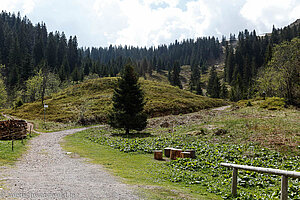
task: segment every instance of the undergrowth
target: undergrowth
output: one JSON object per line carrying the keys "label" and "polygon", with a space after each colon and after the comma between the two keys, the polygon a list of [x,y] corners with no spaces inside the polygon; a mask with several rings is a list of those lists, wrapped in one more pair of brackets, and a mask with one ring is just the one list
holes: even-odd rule
{"label": "undergrowth", "polygon": [[[196,159],[179,159],[169,162],[165,162],[169,169],[164,172],[160,178],[173,182],[182,182],[189,185],[198,185],[206,187],[208,192],[214,193],[221,196],[225,199],[232,199],[230,194],[231,176],[232,170],[220,166],[220,162],[225,162],[239,164],[288,170],[295,171],[299,170],[300,166],[300,156],[289,156],[280,153],[251,143],[236,145],[231,144],[209,143],[207,141],[192,136],[179,134],[167,134],[159,136],[154,136],[150,134],[144,134],[133,137],[127,136],[116,130],[104,130],[93,129],[86,132],[86,138],[93,142],[103,145],[106,145],[124,152],[152,153],[154,149],[162,149],[166,147],[173,147],[185,149],[196,149]],[[279,199],[280,183],[281,177],[272,175],[261,174],[253,172],[245,171],[240,170],[239,173],[238,199]],[[289,197],[292,199],[300,199],[300,187],[299,180],[295,179],[290,179],[289,190]]]}

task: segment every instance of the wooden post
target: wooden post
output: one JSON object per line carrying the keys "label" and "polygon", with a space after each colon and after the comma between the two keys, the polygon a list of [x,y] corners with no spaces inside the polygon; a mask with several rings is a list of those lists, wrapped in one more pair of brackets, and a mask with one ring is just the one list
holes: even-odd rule
{"label": "wooden post", "polygon": [[170,153],[171,149],[174,149],[170,147],[168,147],[164,149],[164,153],[166,157],[170,157]]}
{"label": "wooden post", "polygon": [[12,136],[12,151],[14,151],[14,138]]}
{"label": "wooden post", "polygon": [[233,197],[236,197],[237,195],[237,180],[238,170],[237,168],[233,168],[232,184],[232,190],[231,190]]}
{"label": "wooden post", "polygon": [[270,168],[255,167],[251,166],[234,164],[226,163],[220,163],[221,166],[230,167],[234,168],[233,169],[232,189],[232,193],[235,197],[237,193],[237,179],[238,169],[253,171],[261,173],[266,173],[271,174],[278,175],[282,176],[281,185],[281,200],[287,200],[288,198],[288,177],[299,178],[300,178],[300,172],[294,171],[289,171],[276,169]]}
{"label": "wooden post", "polygon": [[282,175],[281,184],[281,200],[288,200],[288,177],[284,175]]}
{"label": "wooden post", "polygon": [[162,150],[155,150],[154,153],[154,159],[158,160],[162,160]]}

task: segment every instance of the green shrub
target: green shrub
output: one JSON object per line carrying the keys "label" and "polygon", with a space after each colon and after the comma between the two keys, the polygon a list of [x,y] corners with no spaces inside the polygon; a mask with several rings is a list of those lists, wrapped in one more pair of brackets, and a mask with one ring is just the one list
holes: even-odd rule
{"label": "green shrub", "polygon": [[284,98],[274,97],[269,97],[271,98],[266,98],[266,100],[261,103],[260,106],[262,108],[264,108],[270,110],[278,110],[282,109],[286,105],[285,100]]}

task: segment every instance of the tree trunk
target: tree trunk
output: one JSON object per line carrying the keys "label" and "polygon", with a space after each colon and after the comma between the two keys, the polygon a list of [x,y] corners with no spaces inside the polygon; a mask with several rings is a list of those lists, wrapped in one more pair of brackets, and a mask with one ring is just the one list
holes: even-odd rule
{"label": "tree trunk", "polygon": [[126,133],[128,136],[129,132],[129,128],[126,128]]}

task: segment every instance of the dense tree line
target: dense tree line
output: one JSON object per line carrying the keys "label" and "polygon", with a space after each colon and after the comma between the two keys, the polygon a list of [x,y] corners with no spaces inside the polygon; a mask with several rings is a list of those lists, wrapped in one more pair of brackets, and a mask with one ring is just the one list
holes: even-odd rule
{"label": "dense tree line", "polygon": [[[68,40],[66,36],[63,32],[52,32],[48,33],[45,23],[40,23],[33,25],[27,17],[21,18],[19,12],[17,15],[1,11],[0,16],[0,62],[3,66],[0,70],[1,76],[11,101],[16,98],[17,91],[23,91],[23,101],[31,101],[32,97],[26,98],[27,85],[29,79],[36,80],[40,80],[40,76],[43,75],[43,91],[46,91],[47,74],[54,74],[58,75],[60,83],[68,81],[81,81],[86,76],[92,76],[96,75],[100,77],[109,76],[115,76],[120,72],[128,58],[132,59],[136,66],[139,76],[143,76],[147,73],[151,75],[153,70],[159,71],[164,70],[169,70],[175,77],[173,81],[175,85],[179,85],[178,80],[176,80],[178,69],[177,65],[192,64],[201,67],[205,71],[204,63],[209,63],[220,57],[221,51],[221,46],[217,38],[211,37],[185,40],[181,42],[176,41],[169,45],[162,45],[157,47],[143,48],[128,46],[114,46],[95,48],[78,48],[77,36],[70,36]],[[34,79],[31,78],[34,76],[38,76]]]}
{"label": "dense tree line", "polygon": [[210,63],[221,56],[221,45],[217,39],[213,37],[205,37],[203,38],[191,39],[178,42],[177,40],[169,45],[161,45],[157,47],[143,48],[128,46],[114,46],[95,48],[81,49],[82,55],[96,63],[96,68],[88,70],[93,70],[101,76],[114,76],[120,72],[125,61],[130,58],[136,63],[136,67],[139,75],[144,77],[146,72],[151,75],[153,70],[157,71],[166,70],[172,71],[175,64],[179,63],[179,65],[189,65],[193,63],[201,66],[205,72],[205,69],[204,63]]}
{"label": "dense tree line", "polygon": [[273,25],[273,29],[271,34],[267,34],[264,36],[257,36],[255,30],[252,33],[247,30],[239,33],[237,40],[237,44],[236,48],[233,47],[232,42],[226,43],[226,47],[225,72],[225,80],[231,87],[230,98],[235,101],[252,97],[256,91],[254,86],[255,80],[259,71],[266,67],[268,63],[272,58],[272,53],[275,45],[280,43],[284,41],[291,41],[295,37],[300,37],[300,25],[291,25],[293,26],[288,26],[282,29],[276,29]]}
{"label": "dense tree line", "polygon": [[5,83],[6,89],[10,97],[14,98],[17,91],[22,90],[26,91],[26,81],[41,71],[44,75],[48,72],[59,74],[59,76],[62,81],[71,77],[75,70],[76,69],[81,67],[81,59],[76,36],[67,39],[64,33],[54,32],[48,33],[45,23],[39,23],[34,26],[26,17],[21,18],[19,12],[18,15],[2,12],[0,15],[0,62],[3,66],[0,71]]}
{"label": "dense tree line", "polygon": [[[20,14],[14,14],[3,12],[0,15],[0,85],[1,91],[5,89],[5,98],[11,103],[21,96],[23,102],[41,99],[51,91],[55,91],[65,83],[82,81],[86,77],[94,77],[117,76],[120,72],[128,58],[132,60],[138,74],[146,78],[146,74],[152,75],[153,71],[167,70],[170,83],[181,88],[180,77],[180,65],[191,65],[190,90],[202,95],[201,75],[207,73],[208,67],[222,56],[222,44],[225,49],[225,57],[224,80],[216,75],[215,69],[211,69],[207,89],[207,94],[212,97],[230,98],[234,101],[251,97],[256,91],[254,85],[258,72],[271,61],[275,45],[285,41],[291,41],[292,38],[300,36],[300,25],[288,26],[282,29],[273,28],[272,33],[264,36],[257,36],[255,31],[251,32],[247,30],[239,33],[237,37],[231,34],[228,42],[224,36],[220,43],[217,38],[211,37],[184,40],[180,42],[176,41],[172,44],[146,48],[127,46],[114,46],[95,48],[79,48],[76,35],[68,37],[62,32],[48,32],[45,23],[40,23],[33,25],[27,17],[21,18]],[[31,88],[38,84],[42,85],[37,93],[35,88]],[[227,85],[232,87],[228,95]],[[4,105],[3,100],[0,104]]]}

